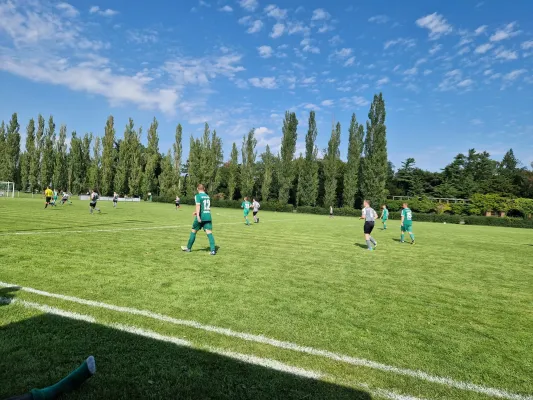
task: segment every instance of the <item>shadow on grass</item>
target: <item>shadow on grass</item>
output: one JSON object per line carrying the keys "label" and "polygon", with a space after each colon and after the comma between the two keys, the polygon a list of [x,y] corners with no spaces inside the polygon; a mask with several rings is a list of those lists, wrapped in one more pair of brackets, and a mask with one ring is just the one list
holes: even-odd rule
{"label": "shadow on grass", "polygon": [[0,291],[0,299],[2,299],[5,301],[0,301],[0,306],[9,305],[10,303],[10,299],[15,298],[14,293],[19,290],[20,290],[20,287],[9,287],[5,288],[1,288]]}
{"label": "shadow on grass", "polygon": [[62,399],[252,399],[332,399],[371,400],[371,396],[366,392],[245,363],[223,356],[134,335],[96,324],[45,314],[0,327],[0,369],[3,378],[0,387],[0,399],[23,394],[34,388],[42,388],[57,382],[80,364],[89,355],[96,356],[97,374],[77,391],[63,397]]}
{"label": "shadow on grass", "polygon": [[355,242],[355,246],[357,246],[363,249],[368,249],[368,246],[366,244],[356,243]]}

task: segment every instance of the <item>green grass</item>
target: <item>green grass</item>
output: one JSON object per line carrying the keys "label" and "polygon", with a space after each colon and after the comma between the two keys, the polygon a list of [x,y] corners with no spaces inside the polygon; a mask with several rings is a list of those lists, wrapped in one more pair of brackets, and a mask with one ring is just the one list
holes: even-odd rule
{"label": "green grass", "polygon": [[[352,218],[261,212],[261,223],[246,227],[239,210],[213,209],[214,233],[219,253],[209,257],[207,237],[199,232],[192,254],[182,253],[178,248],[187,242],[192,220],[192,206],[175,211],[173,204],[122,203],[114,210],[111,202],[99,202],[102,214],[89,215],[88,202],[74,201],[73,205],[44,210],[41,199],[0,199],[0,281],[90,300],[151,311],[169,316],[277,339],[343,354],[526,395],[533,394],[531,375],[533,367],[533,272],[532,265],[533,231],[520,229],[414,223],[417,245],[399,244],[399,222],[390,220],[387,231],[376,230],[374,236],[380,244],[375,252],[365,251],[361,221]],[[355,399],[382,399],[378,389],[429,399],[484,399],[488,396],[410,377],[341,362],[160,321],[20,291],[0,290],[0,297],[9,296],[95,317],[97,324],[50,315],[15,303],[0,307],[0,398],[48,385],[66,374],[92,353],[99,367],[96,376],[70,399],[124,398]],[[210,352],[210,347],[276,360],[292,366],[328,374],[320,382],[248,364]],[[181,347],[109,328],[114,322],[192,341],[194,348]]]}

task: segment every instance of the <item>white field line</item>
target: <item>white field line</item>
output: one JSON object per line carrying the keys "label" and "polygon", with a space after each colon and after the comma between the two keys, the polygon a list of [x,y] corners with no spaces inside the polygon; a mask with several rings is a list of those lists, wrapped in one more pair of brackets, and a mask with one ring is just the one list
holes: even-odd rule
{"label": "white field line", "polygon": [[[206,347],[205,350],[223,356],[250,364],[259,366],[306,378],[317,380],[326,378],[334,381],[334,377],[317,371],[309,370],[289,365],[272,359],[228,351],[227,350],[211,347]],[[195,348],[191,342],[187,340],[175,337],[163,335],[153,331],[147,330],[132,326],[119,324],[109,324],[98,322],[98,324],[132,334],[160,341],[174,344],[182,347]],[[46,313],[61,316],[67,318],[85,321],[91,323],[97,323],[96,319],[91,316],[67,311],[46,305],[17,299],[4,298],[0,297],[0,304],[5,304],[16,303],[28,308],[36,309]],[[355,386],[361,387],[376,395],[392,400],[425,400],[415,397],[401,394],[381,389],[374,389],[365,383],[350,382]]]}
{"label": "white field line", "polygon": [[[124,228],[102,229],[69,230],[67,231],[58,230],[52,231],[26,231],[10,232],[0,233],[0,236],[13,236],[36,235],[40,235],[55,234],[59,233],[64,234],[91,233],[119,232],[134,231],[156,230],[160,230],[191,227],[192,223],[185,225],[154,226]],[[214,226],[223,225],[234,225],[245,224],[242,222],[216,223],[215,221]],[[267,223],[274,222],[289,222],[292,224],[300,221],[290,220],[267,220]]]}
{"label": "white field line", "polygon": [[252,342],[264,344],[279,348],[325,358],[344,363],[402,375],[462,390],[475,392],[492,397],[513,400],[533,400],[533,396],[513,393],[502,389],[489,387],[469,382],[455,380],[451,378],[432,375],[422,371],[397,367],[369,360],[336,353],[329,351],[279,340],[259,335],[235,331],[225,328],[208,325],[195,321],[178,319],[149,311],[113,305],[91,300],[47,292],[32,288],[19,286],[0,281],[0,287],[8,287],[39,295],[90,306],[101,308],[132,315],[137,315],[174,324],[211,332]]}

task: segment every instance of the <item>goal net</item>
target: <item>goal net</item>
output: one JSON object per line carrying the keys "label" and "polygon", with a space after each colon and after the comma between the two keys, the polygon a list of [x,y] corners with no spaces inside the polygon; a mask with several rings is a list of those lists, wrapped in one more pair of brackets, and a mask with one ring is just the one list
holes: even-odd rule
{"label": "goal net", "polygon": [[12,197],[13,199],[15,192],[15,187],[13,182],[0,182],[0,197]]}

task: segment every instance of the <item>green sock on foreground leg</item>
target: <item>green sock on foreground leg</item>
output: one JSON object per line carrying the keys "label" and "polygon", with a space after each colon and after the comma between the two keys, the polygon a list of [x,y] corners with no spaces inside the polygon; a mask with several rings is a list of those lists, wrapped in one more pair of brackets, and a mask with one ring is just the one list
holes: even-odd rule
{"label": "green sock on foreground leg", "polygon": [[215,242],[214,237],[212,233],[208,234],[207,235],[210,247],[210,251],[212,252],[216,251]]}
{"label": "green sock on foreground leg", "polygon": [[193,248],[192,247],[195,241],[196,235],[196,233],[191,232],[190,235],[189,240],[187,246],[187,247],[189,250]]}
{"label": "green sock on foreground leg", "polygon": [[66,377],[54,385],[41,389],[32,389],[30,393],[31,397],[26,396],[11,398],[13,399],[30,398],[34,400],[52,400],[65,393],[67,393],[77,389],[89,378],[96,373],[96,369],[95,360],[93,356],[89,356],[76,370],[73,371]]}
{"label": "green sock on foreground leg", "polygon": [[401,242],[404,242],[404,235],[402,232],[401,237]]}

